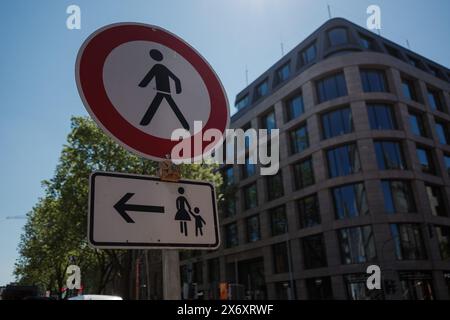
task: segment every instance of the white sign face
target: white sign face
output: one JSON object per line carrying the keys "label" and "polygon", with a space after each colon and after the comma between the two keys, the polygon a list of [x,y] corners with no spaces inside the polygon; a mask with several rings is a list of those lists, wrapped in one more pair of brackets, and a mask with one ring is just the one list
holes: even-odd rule
{"label": "white sign face", "polygon": [[103,172],[94,172],[90,179],[90,191],[88,237],[90,244],[97,248],[145,248],[216,249],[220,243],[217,211],[214,185],[208,182],[185,180],[177,182],[166,182],[154,177]]}
{"label": "white sign face", "polygon": [[[103,79],[107,95],[118,112],[134,127],[150,135],[169,140],[173,131],[183,127],[183,117],[188,126],[184,127],[194,135],[194,121],[201,121],[206,125],[210,114],[210,104],[209,95],[205,84],[196,69],[185,59],[175,51],[158,43],[147,41],[131,41],[123,44],[113,49],[106,59],[103,71]],[[148,123],[142,123],[143,119],[152,104],[155,111],[153,116]],[[156,61],[150,56],[154,52],[161,53],[161,62]],[[180,112],[179,119],[172,108],[178,108]],[[180,91],[177,91],[175,79],[179,80]],[[149,73],[149,82],[142,82]],[[168,87],[159,84],[167,81]]]}

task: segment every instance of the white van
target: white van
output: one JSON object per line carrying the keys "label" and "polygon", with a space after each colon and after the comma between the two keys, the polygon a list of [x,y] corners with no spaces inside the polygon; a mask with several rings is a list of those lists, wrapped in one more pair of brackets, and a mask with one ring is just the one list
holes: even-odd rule
{"label": "white van", "polygon": [[69,298],[68,300],[123,300],[122,298],[118,296],[104,295],[86,294],[88,295],[81,295]]}

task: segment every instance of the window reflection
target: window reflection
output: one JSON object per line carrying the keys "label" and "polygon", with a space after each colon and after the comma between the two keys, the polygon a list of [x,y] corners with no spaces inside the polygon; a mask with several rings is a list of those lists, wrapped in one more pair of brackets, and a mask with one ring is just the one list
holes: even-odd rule
{"label": "window reflection", "polygon": [[379,104],[369,104],[368,107],[368,112],[369,116],[370,126],[372,130],[393,130],[397,129],[396,123],[393,111],[391,106],[387,105]]}
{"label": "window reflection", "polygon": [[320,224],[321,222],[319,203],[316,194],[303,198],[297,201],[299,216],[300,228],[306,228],[315,226]]}
{"label": "window reflection", "polygon": [[331,46],[335,46],[342,45],[348,43],[348,38],[347,29],[345,28],[335,28],[328,31],[328,36],[329,42]]}
{"label": "window reflection", "polygon": [[363,183],[357,183],[334,188],[332,191],[334,203],[336,218],[339,219],[350,218],[362,215],[365,215],[369,213],[365,189]]}
{"label": "window reflection", "polygon": [[369,69],[362,69],[361,72],[362,87],[364,92],[387,92],[388,88],[386,79],[385,74],[383,70]]}
{"label": "window reflection", "polygon": [[393,240],[394,240],[396,256],[398,260],[423,260],[427,259],[427,256],[424,245],[424,241],[421,230],[420,225],[416,224],[391,224],[390,227]]}
{"label": "window reflection", "polygon": [[382,181],[382,186],[384,198],[385,208],[386,213],[408,213],[415,212],[416,210],[414,199],[411,188],[409,182],[405,181],[391,180]]}
{"label": "window reflection", "polygon": [[301,161],[295,164],[294,165],[294,171],[295,185],[296,189],[299,189],[307,187],[313,184],[314,184],[314,173],[313,168],[312,161],[311,157]]}
{"label": "window reflection", "polygon": [[353,124],[351,111],[352,110],[348,107],[335,110],[327,113],[322,116],[322,120],[323,134],[324,139],[328,139],[337,136],[353,132]]}
{"label": "window reflection", "polygon": [[303,125],[291,131],[290,132],[290,137],[291,153],[293,154],[301,152],[309,147],[309,142],[307,129],[306,125]]}
{"label": "window reflection", "polygon": [[346,228],[339,230],[338,233],[339,241],[341,252],[342,264],[351,264],[364,263],[369,261],[373,261],[376,257],[375,245],[371,226],[365,226],[361,227]]}
{"label": "window reflection", "polygon": [[287,101],[286,103],[287,113],[286,111],[287,117],[287,121],[297,118],[303,114],[304,112],[304,108],[303,97],[300,93]]}
{"label": "window reflection", "polygon": [[401,146],[399,142],[391,141],[375,141],[374,145],[375,147],[376,154],[378,166],[380,170],[403,170],[407,168],[405,163]]}
{"label": "window reflection", "polygon": [[342,72],[337,74],[333,75],[317,81],[317,94],[319,102],[320,103],[333,99],[347,95],[347,89],[344,75]]}
{"label": "window reflection", "polygon": [[328,165],[329,172],[330,178],[348,175],[360,172],[361,168],[358,150],[356,144],[349,144],[343,146],[332,149],[327,151]]}
{"label": "window reflection", "polygon": [[325,247],[323,236],[321,233],[317,235],[310,236],[303,238],[302,237],[303,256],[305,269],[311,269],[315,268],[326,267],[327,263]]}

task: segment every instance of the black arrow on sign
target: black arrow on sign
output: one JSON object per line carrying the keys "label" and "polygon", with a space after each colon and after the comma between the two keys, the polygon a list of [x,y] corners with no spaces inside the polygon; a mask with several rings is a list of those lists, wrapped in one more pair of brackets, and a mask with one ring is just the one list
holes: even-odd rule
{"label": "black arrow on sign", "polygon": [[127,211],[143,212],[156,213],[164,213],[164,207],[162,206],[151,206],[143,205],[127,204],[127,202],[132,196],[133,198],[134,193],[127,193],[113,206],[116,210],[127,223],[134,223],[134,221],[127,213]]}

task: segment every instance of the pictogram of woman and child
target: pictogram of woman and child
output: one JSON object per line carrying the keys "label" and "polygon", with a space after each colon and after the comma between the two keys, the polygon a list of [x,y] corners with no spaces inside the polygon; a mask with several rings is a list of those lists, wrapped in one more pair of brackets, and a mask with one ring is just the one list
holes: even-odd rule
{"label": "pictogram of woman and child", "polygon": [[183,196],[185,191],[183,187],[178,188],[178,193],[180,194],[176,200],[176,204],[177,212],[175,216],[175,220],[180,222],[180,232],[186,236],[188,236],[187,221],[191,221],[191,215],[195,221],[195,235],[198,236],[199,232],[202,237],[203,235],[202,227],[206,224],[205,220],[201,217],[199,208],[195,207],[192,213],[191,207],[185,196]]}

